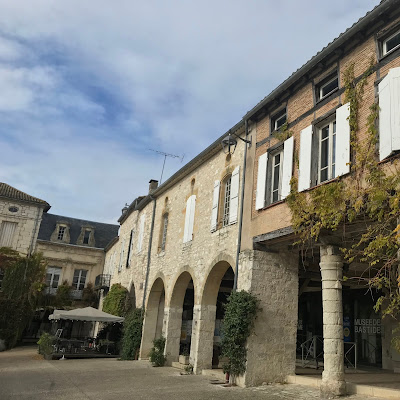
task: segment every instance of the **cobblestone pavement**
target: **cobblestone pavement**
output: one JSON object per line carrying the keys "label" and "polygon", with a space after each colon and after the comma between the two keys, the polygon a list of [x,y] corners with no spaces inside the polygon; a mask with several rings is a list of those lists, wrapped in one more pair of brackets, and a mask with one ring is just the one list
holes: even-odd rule
{"label": "cobblestone pavement", "polygon": [[[159,400],[237,400],[279,400],[283,399],[292,400],[305,400],[320,399],[318,390],[298,385],[267,385],[255,388],[242,389],[237,387],[225,388],[220,385],[212,384],[210,378],[202,376],[181,376],[179,371],[169,367],[159,368],[152,368],[146,361],[118,361],[114,359],[95,359],[52,361],[46,361],[37,355],[36,348],[26,347],[0,353],[0,400],[40,400],[44,399],[61,400],[106,400],[110,399]],[[353,400],[366,400],[366,397],[349,396]]]}

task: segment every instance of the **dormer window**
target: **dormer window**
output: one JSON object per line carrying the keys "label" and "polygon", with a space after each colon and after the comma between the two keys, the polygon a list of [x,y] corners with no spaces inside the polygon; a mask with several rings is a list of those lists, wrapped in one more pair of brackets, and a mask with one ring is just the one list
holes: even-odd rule
{"label": "dormer window", "polygon": [[57,239],[59,240],[63,240],[64,238],[65,233],[66,229],[66,227],[64,226],[60,226],[59,229]]}
{"label": "dormer window", "polygon": [[395,50],[396,49],[400,48],[400,30],[398,30],[392,34],[382,41],[382,54],[383,56]]}
{"label": "dormer window", "polygon": [[331,94],[336,90],[338,89],[338,76],[336,72],[334,75],[330,75],[327,79],[323,80],[320,84],[318,84],[316,88],[317,89],[316,98],[317,96],[317,101],[321,100],[327,97]]}
{"label": "dormer window", "polygon": [[84,244],[89,244],[90,237],[91,235],[91,231],[86,229],[84,232],[83,243]]}
{"label": "dormer window", "polygon": [[275,131],[279,130],[286,122],[287,120],[287,114],[286,107],[284,108],[272,116],[271,121],[271,127],[272,132]]}

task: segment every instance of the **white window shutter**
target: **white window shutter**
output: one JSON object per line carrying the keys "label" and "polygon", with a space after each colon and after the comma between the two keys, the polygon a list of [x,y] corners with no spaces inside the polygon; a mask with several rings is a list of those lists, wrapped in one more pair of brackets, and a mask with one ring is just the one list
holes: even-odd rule
{"label": "white window shutter", "polygon": [[239,176],[240,166],[237,166],[232,173],[231,180],[230,198],[229,213],[229,224],[233,224],[237,222],[238,206],[239,184]]}
{"label": "white window shutter", "polygon": [[264,208],[265,204],[266,181],[267,169],[268,153],[265,153],[259,157],[258,162],[257,186],[256,195],[256,210]]}
{"label": "white window shutter", "polygon": [[282,175],[281,188],[281,194],[280,199],[282,200],[286,198],[290,193],[290,181],[292,177],[293,161],[294,144],[294,140],[293,136],[284,141],[283,158]]}
{"label": "white window shutter", "polygon": [[390,84],[391,94],[391,129],[392,147],[392,151],[400,150],[400,67],[398,68],[394,68],[390,70],[391,80]]}
{"label": "white window shutter", "polygon": [[350,103],[346,103],[340,107],[336,110],[336,138],[335,161],[335,177],[340,176],[346,174],[350,172],[350,127],[349,123],[350,109]]}
{"label": "white window shutter", "polygon": [[312,136],[313,132],[312,125],[310,125],[301,131],[300,136],[300,144],[299,165],[299,169],[298,190],[303,191],[309,188],[311,179],[311,158],[312,140]]}
{"label": "white window shutter", "polygon": [[13,239],[16,227],[17,227],[17,223],[3,221],[0,227],[0,247],[12,247],[13,245]]}
{"label": "white window shutter", "polygon": [[146,215],[144,214],[142,215],[141,215],[139,223],[139,229],[137,247],[137,252],[139,253],[142,249],[143,239],[144,235],[145,219]]}
{"label": "white window shutter", "polygon": [[120,257],[118,269],[119,273],[120,272],[122,268],[123,257],[124,253],[124,241],[125,243],[124,239],[121,244]]}
{"label": "white window shutter", "polygon": [[220,194],[220,181],[216,180],[214,184],[213,199],[212,209],[211,218],[211,232],[213,232],[217,229],[218,219],[219,196]]}
{"label": "white window shutter", "polygon": [[185,223],[184,230],[184,235],[183,242],[185,243],[192,240],[193,236],[193,227],[194,223],[195,205],[196,197],[197,196],[193,195],[188,198],[186,205]]}

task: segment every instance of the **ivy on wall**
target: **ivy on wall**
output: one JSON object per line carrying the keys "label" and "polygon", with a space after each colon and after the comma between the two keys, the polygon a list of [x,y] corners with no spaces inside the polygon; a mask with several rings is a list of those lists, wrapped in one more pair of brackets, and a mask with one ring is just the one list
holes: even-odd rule
{"label": "ivy on wall", "polygon": [[103,304],[103,311],[113,315],[120,316],[124,316],[130,311],[131,307],[128,290],[125,287],[118,283],[112,285],[110,290],[104,299]]}
{"label": "ivy on wall", "polygon": [[235,291],[231,293],[225,306],[225,312],[223,324],[222,355],[228,357],[228,362],[223,366],[224,372],[234,376],[242,375],[245,371],[247,358],[246,342],[252,331],[259,307],[258,306],[259,302],[257,298],[249,292],[243,291]]}
{"label": "ivy on wall", "polygon": [[[297,180],[294,176],[291,181],[291,192],[287,199],[292,218],[292,225],[299,238],[298,244],[306,248],[319,240],[325,233],[342,230],[343,238],[343,254],[348,263],[356,261],[366,264],[366,269],[358,279],[372,287],[382,290],[382,295],[377,301],[375,307],[376,311],[381,310],[383,316],[388,315],[397,318],[400,312],[400,282],[398,272],[398,254],[400,247],[400,175],[396,162],[379,165],[376,148],[378,142],[377,121],[380,107],[375,103],[371,104],[364,137],[359,135],[359,113],[364,101],[364,90],[368,80],[374,69],[373,60],[370,66],[358,80],[354,77],[354,63],[344,71],[345,95],[345,103],[350,102],[350,143],[352,151],[351,175],[337,179],[329,184],[323,184],[307,192],[298,193],[297,188]],[[355,223],[363,226],[363,233],[345,236],[346,228]]]}
{"label": "ivy on wall", "polygon": [[123,324],[122,348],[121,349],[121,359],[126,360],[134,360],[138,359],[138,353],[140,348],[142,335],[142,330],[144,313],[142,309],[135,309],[130,311],[127,315]]}

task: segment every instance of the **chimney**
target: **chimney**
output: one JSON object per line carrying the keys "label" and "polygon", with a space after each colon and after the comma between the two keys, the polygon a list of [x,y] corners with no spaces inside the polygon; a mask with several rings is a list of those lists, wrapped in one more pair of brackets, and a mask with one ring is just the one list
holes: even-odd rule
{"label": "chimney", "polygon": [[153,192],[153,191],[157,189],[158,185],[158,181],[153,179],[149,181],[149,194]]}
{"label": "chimney", "polygon": [[126,203],[124,207],[122,209],[122,215],[126,213],[128,211],[129,207],[127,203]]}

